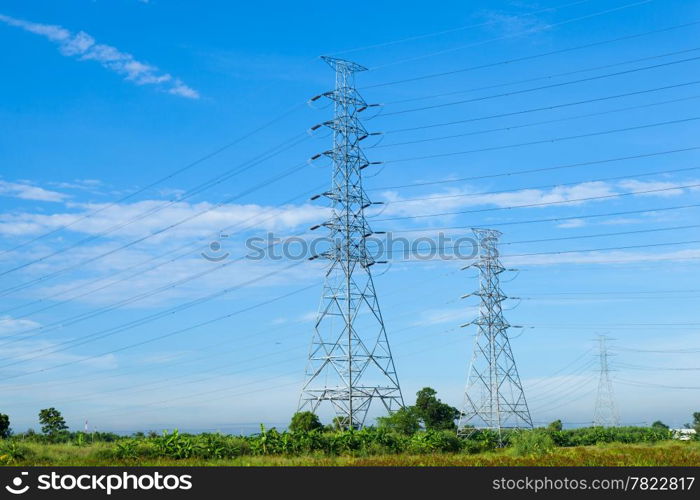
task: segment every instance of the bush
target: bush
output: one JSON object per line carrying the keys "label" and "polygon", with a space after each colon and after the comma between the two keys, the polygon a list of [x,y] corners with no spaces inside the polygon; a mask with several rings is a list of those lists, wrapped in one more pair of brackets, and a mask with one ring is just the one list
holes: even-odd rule
{"label": "bush", "polygon": [[5,439],[9,438],[11,434],[10,421],[8,415],[0,413],[0,438]]}
{"label": "bush", "polygon": [[406,435],[414,435],[420,428],[420,418],[417,411],[414,407],[403,407],[392,414],[385,417],[381,417],[377,419],[379,428],[384,429]]}
{"label": "bush", "polygon": [[651,443],[671,439],[671,432],[667,429],[656,427],[585,427],[587,428],[571,429],[550,433],[556,445],[565,447],[576,446],[587,446],[599,444],[616,442],[629,444],[634,443]]}
{"label": "bush", "polygon": [[20,460],[23,460],[33,454],[31,450],[25,446],[20,445],[16,440],[6,440],[0,444],[0,465],[8,465]]}
{"label": "bush", "polygon": [[293,432],[308,432],[324,428],[317,415],[309,411],[295,413],[292,418],[289,427],[289,431]]}
{"label": "bush", "polygon": [[510,437],[510,444],[515,454],[520,456],[535,455],[543,455],[551,452],[555,448],[555,443],[549,433],[540,429],[524,430],[514,433]]}

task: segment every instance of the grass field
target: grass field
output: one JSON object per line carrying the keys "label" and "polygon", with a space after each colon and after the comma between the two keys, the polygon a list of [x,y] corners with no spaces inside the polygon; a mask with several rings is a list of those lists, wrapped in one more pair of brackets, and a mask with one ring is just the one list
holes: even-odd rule
{"label": "grass field", "polygon": [[86,445],[26,443],[23,458],[0,455],[0,464],[12,466],[175,466],[533,466],[665,466],[680,465],[700,466],[700,442],[676,442],[667,441],[651,444],[612,444],[556,448],[548,452],[522,456],[516,455],[511,448],[473,454],[463,453],[402,454],[363,456],[340,455],[336,456],[313,455],[288,457],[284,456],[245,456],[229,459],[223,459],[115,458],[108,454],[114,445],[107,443],[99,443]]}

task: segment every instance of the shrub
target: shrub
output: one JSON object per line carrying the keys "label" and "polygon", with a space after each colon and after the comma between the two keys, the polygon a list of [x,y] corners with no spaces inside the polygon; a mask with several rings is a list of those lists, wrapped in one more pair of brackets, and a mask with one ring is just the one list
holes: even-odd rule
{"label": "shrub", "polygon": [[289,431],[294,432],[308,432],[324,428],[317,415],[309,411],[295,413],[292,418],[289,427]]}
{"label": "shrub", "polygon": [[7,465],[26,458],[32,455],[32,451],[28,448],[19,444],[19,443],[13,440],[7,440],[0,444],[0,464]]}
{"label": "shrub", "polygon": [[391,414],[385,417],[379,417],[377,420],[379,428],[384,429],[406,435],[414,435],[420,428],[420,418],[418,413],[414,407],[403,407]]}
{"label": "shrub", "polygon": [[515,454],[520,456],[535,455],[543,455],[552,451],[555,447],[555,443],[549,433],[540,429],[525,430],[514,433],[510,437],[510,444]]}

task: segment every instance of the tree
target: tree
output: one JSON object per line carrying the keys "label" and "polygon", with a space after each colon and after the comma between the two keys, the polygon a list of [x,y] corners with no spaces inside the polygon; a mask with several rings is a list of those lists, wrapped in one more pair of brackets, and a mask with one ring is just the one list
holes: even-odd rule
{"label": "tree", "polygon": [[700,434],[700,412],[696,412],[694,413],[693,414],[693,428],[695,429],[696,433]]}
{"label": "tree", "polygon": [[455,420],[461,415],[459,410],[447,404],[440,401],[436,396],[437,392],[428,386],[418,391],[416,399],[415,410],[427,429],[432,430],[452,430],[456,429]]}
{"label": "tree", "polygon": [[0,413],[0,438],[6,439],[11,436],[10,421],[8,415]]}
{"label": "tree", "polygon": [[319,429],[323,427],[317,415],[309,411],[295,413],[292,418],[288,429],[292,432],[307,432]]}
{"label": "tree", "polygon": [[547,430],[552,432],[556,431],[560,431],[563,429],[563,425],[560,419],[558,419],[548,424],[547,429]]}
{"label": "tree", "polygon": [[400,409],[388,416],[384,417],[380,417],[377,419],[378,427],[397,432],[406,435],[414,435],[420,428],[420,419],[415,407],[408,406]]}
{"label": "tree", "polygon": [[651,427],[655,429],[659,429],[668,430],[669,428],[669,426],[658,420],[654,422],[653,422],[651,426]]}
{"label": "tree", "polygon": [[42,427],[42,432],[46,435],[54,436],[67,429],[68,428],[63,417],[59,411],[52,407],[51,408],[39,410],[39,421]]}

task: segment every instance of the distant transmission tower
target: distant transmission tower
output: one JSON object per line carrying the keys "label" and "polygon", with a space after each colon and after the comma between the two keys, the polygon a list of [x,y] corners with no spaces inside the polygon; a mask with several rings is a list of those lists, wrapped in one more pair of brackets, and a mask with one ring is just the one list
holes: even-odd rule
{"label": "distant transmission tower", "polygon": [[357,114],[369,107],[355,88],[354,73],[367,69],[355,63],[331,57],[322,57],[336,72],[335,90],[321,94],[334,102],[334,118],[322,124],[333,132],[333,148],[322,154],[331,159],[333,167],[331,189],[321,195],[330,199],[332,208],[331,219],[311,229],[323,226],[330,230],[331,249],[310,259],[323,258],[329,260],[319,311],[317,316],[299,409],[314,411],[325,401],[331,404],[341,425],[347,428],[359,428],[363,426],[372,401],[378,398],[389,413],[403,407],[403,400],[372,277],[371,266],[377,263],[369,254],[366,247],[366,239],[373,234],[363,212],[372,205],[362,187],[362,170],[370,164],[359,145],[368,135]]}
{"label": "distant transmission tower", "polygon": [[468,267],[475,267],[479,269],[480,290],[463,297],[480,296],[479,315],[477,319],[462,326],[477,325],[477,331],[473,355],[470,365],[463,411],[459,424],[460,434],[468,433],[475,429],[490,429],[500,433],[503,428],[532,428],[533,424],[511,348],[508,332],[509,325],[503,315],[502,304],[508,297],[502,293],[499,280],[499,275],[506,270],[501,264],[497,248],[500,231],[488,229],[472,229],[479,245],[479,259]]}
{"label": "distant transmission tower", "polygon": [[610,339],[604,335],[598,335],[599,348],[600,368],[600,375],[594,417],[594,425],[599,426],[619,426],[619,418],[616,407],[614,397],[612,382],[609,375],[610,370],[608,360],[609,355],[607,341]]}

